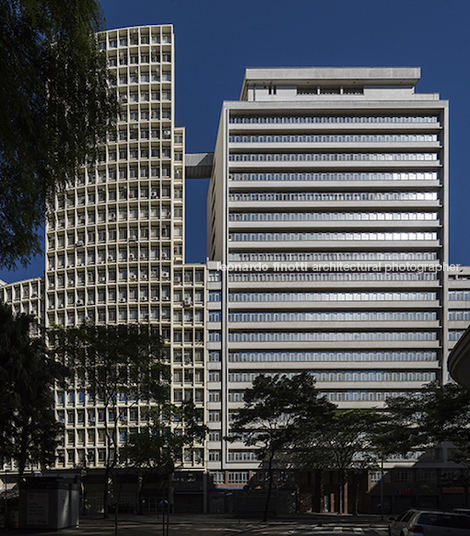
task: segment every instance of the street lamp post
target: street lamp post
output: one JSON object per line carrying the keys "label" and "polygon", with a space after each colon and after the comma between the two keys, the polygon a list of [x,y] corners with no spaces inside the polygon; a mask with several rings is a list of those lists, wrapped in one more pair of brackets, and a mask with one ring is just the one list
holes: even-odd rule
{"label": "street lamp post", "polygon": [[384,519],[384,509],[383,505],[384,501],[384,462],[383,457],[382,455],[381,462],[381,469],[380,490],[380,494],[381,500],[380,505],[381,521],[385,520]]}

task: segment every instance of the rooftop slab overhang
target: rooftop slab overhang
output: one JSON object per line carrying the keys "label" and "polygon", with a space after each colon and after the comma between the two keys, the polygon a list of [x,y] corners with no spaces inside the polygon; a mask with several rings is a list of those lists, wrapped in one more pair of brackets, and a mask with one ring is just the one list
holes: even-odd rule
{"label": "rooftop slab overhang", "polygon": [[420,79],[421,71],[418,67],[376,67],[372,68],[366,67],[326,67],[321,68],[313,67],[304,67],[300,68],[252,68],[246,69],[241,92],[240,100],[245,100],[248,85],[300,85],[304,87],[310,85],[337,85],[379,87],[390,87],[395,86],[414,87]]}

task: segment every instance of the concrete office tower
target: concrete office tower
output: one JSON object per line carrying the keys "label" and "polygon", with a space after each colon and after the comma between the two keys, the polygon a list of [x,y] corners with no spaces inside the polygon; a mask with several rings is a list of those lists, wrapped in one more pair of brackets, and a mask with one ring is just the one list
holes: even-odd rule
{"label": "concrete office tower", "polygon": [[[110,30],[99,35],[100,47],[106,51],[111,69],[115,74],[121,108],[116,133],[106,142],[97,165],[83,170],[47,214],[46,233],[46,267],[45,282],[46,302],[45,325],[73,326],[88,321],[100,324],[147,322],[161,325],[161,333],[167,345],[167,355],[173,378],[171,393],[174,402],[192,398],[202,409],[204,380],[204,289],[205,269],[204,265],[184,265],[184,130],[174,126],[174,39],[172,26],[164,25]],[[100,467],[104,464],[105,411],[78,389],[65,392],[58,390],[55,394],[58,420],[65,424],[64,443],[58,452],[58,468]],[[140,408],[123,400],[117,438],[123,444],[127,434],[138,430],[141,423]],[[186,454],[186,467],[203,468],[203,452],[197,449]]]}
{"label": "concrete office tower", "polygon": [[208,199],[209,352],[211,356],[208,387],[209,467],[217,483],[234,485],[246,482],[258,463],[244,444],[226,444],[217,441],[228,433],[232,415],[242,400],[243,392],[258,374],[312,372],[317,380],[317,387],[341,408],[379,407],[387,396],[417,389],[425,382],[446,377],[447,336],[444,332],[446,277],[438,269],[447,262],[448,250],[448,194],[447,103],[436,94],[415,94],[421,70],[415,68],[296,68],[288,69],[247,69],[239,101],[223,103]]}

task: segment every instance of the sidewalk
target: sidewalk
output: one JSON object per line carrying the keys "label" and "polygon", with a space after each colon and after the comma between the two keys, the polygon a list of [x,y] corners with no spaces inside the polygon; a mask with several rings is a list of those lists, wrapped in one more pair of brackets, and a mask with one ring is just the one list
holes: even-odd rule
{"label": "sidewalk", "polygon": [[[297,527],[309,527],[332,524],[338,525],[352,524],[359,526],[382,528],[388,526],[386,521],[380,522],[380,516],[363,515],[358,516],[327,514],[293,514],[270,520],[266,523],[262,523],[258,518],[247,518],[239,519],[227,514],[176,514],[170,516],[169,536],[214,536],[261,535],[265,534],[283,536],[290,534]],[[76,528],[70,528],[53,531],[31,530],[14,530],[0,529],[0,534],[24,536],[36,535],[41,536],[114,536],[114,518],[104,519],[100,516],[87,516],[80,519],[80,526]],[[118,526],[118,536],[163,536],[162,518],[154,515],[142,516],[120,515]]]}

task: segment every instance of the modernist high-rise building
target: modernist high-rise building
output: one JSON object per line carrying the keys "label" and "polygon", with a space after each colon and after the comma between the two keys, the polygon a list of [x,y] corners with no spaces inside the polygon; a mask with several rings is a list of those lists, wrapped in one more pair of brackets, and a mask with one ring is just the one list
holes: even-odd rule
{"label": "modernist high-rise building", "polygon": [[[190,486],[201,495],[202,473],[210,473],[210,483],[221,488],[237,488],[248,482],[259,465],[255,452],[241,443],[227,443],[231,420],[243,401],[243,394],[257,374],[295,374],[304,370],[316,376],[317,387],[342,409],[380,407],[388,396],[416,390],[430,380],[448,381],[446,354],[470,321],[470,268],[448,271],[448,107],[439,95],[415,93],[421,70],[414,68],[331,68],[247,69],[239,101],[223,103],[215,154],[185,156],[184,129],[174,124],[174,34],[170,25],[109,30],[98,37],[115,77],[121,106],[116,132],[103,146],[98,164],[84,169],[49,210],[46,220],[46,264],[44,277],[0,286],[0,299],[13,305],[14,311],[35,314],[42,325],[74,326],[87,320],[100,324],[148,322],[160,325],[172,374],[171,401],[193,400],[204,412],[209,431],[206,443],[186,453],[183,467],[192,470]],[[58,452],[56,469],[75,471],[81,468],[100,470],[105,460],[104,425],[108,415],[79,389],[55,392],[57,420],[64,423],[64,437]],[[208,177],[208,264],[184,264],[184,178]],[[116,441],[122,442],[142,425],[140,409],[122,401]],[[7,460],[3,469],[15,470]]]}
{"label": "modernist high-rise building", "polygon": [[[172,401],[193,400],[201,410],[204,402],[205,314],[205,266],[201,264],[184,264],[184,129],[174,126],[174,38],[172,26],[162,25],[110,30],[99,35],[100,48],[106,51],[110,67],[115,76],[121,109],[116,131],[103,147],[98,164],[83,170],[63,194],[58,195],[46,218],[46,262],[44,278],[0,287],[0,298],[13,305],[14,311],[36,314],[46,328],[52,325],[73,326],[88,321],[100,324],[147,322],[160,325],[172,377],[171,390]],[[105,420],[115,420],[113,412],[107,413],[99,402],[92,401],[82,389],[72,387],[67,391],[58,389],[55,393],[57,419],[64,424],[64,437],[57,454],[56,470],[99,469],[105,465]],[[116,440],[123,445],[128,434],[137,431],[142,423],[140,408],[123,398],[120,403]],[[184,462],[185,468],[202,470],[204,463],[203,445],[186,453]],[[15,469],[8,462],[5,469]]]}
{"label": "modernist high-rise building", "polygon": [[243,392],[257,374],[295,374],[305,370],[315,375],[317,387],[341,408],[380,407],[387,396],[418,389],[427,381],[446,378],[446,273],[440,269],[448,263],[447,188],[448,177],[447,126],[447,103],[437,95],[414,93],[421,71],[414,68],[299,68],[291,69],[247,69],[239,101],[223,103],[208,198],[208,327],[209,375],[208,380],[209,469],[233,471],[232,481],[247,482],[258,463],[255,454],[242,444],[215,442],[229,433],[231,418],[243,401]]}

